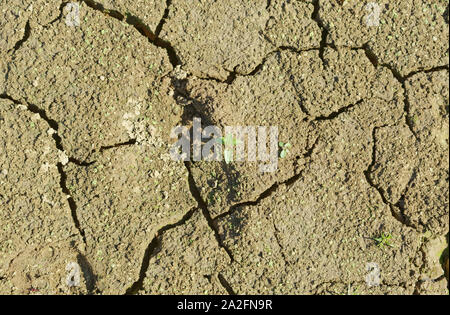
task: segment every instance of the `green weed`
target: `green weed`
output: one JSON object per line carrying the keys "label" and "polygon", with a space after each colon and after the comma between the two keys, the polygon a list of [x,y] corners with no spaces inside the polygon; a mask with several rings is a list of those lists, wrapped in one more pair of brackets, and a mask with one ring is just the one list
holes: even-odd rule
{"label": "green weed", "polygon": [[279,144],[280,149],[281,147],[280,158],[285,158],[289,152],[290,147],[291,149],[291,144],[289,143],[284,143],[280,141]]}
{"label": "green weed", "polygon": [[390,233],[385,233],[383,232],[380,237],[376,238],[373,238],[373,240],[378,244],[376,244],[379,248],[383,248],[386,246],[393,247],[395,246],[391,244],[392,236]]}

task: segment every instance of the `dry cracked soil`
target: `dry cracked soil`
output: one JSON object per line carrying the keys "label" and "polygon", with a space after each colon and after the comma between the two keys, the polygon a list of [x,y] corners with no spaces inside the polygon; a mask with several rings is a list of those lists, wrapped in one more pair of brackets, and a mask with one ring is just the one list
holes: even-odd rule
{"label": "dry cracked soil", "polygon": [[[448,294],[449,172],[449,0],[254,0],[250,1],[182,0],[84,0],[79,2],[32,0],[0,0],[0,247],[0,294]],[[194,118],[201,118],[202,126],[278,126],[279,140],[292,145],[285,157],[281,152],[276,171],[261,173],[256,161],[174,161],[169,152],[175,140],[171,131],[176,126],[193,127]]]}

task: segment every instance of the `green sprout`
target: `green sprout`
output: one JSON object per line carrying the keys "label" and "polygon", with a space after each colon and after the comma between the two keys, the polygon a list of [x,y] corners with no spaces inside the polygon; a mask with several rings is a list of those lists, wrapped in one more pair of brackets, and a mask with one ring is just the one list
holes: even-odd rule
{"label": "green sprout", "polygon": [[240,143],[240,141],[232,136],[233,135],[229,134],[224,137],[219,137],[218,142],[224,145],[225,145],[224,153],[224,157],[226,164],[228,164],[233,161],[233,151],[232,147]]}
{"label": "green sprout", "polygon": [[374,238],[372,239],[378,243],[376,244],[379,248],[383,248],[386,246],[393,247],[395,246],[391,244],[392,235],[388,233],[385,233],[383,232],[380,237],[376,238]]}
{"label": "green sprout", "polygon": [[288,152],[289,154],[289,148],[291,148],[291,144],[289,143],[284,143],[280,141],[279,144],[280,149],[281,147],[280,158],[285,158],[287,154]]}

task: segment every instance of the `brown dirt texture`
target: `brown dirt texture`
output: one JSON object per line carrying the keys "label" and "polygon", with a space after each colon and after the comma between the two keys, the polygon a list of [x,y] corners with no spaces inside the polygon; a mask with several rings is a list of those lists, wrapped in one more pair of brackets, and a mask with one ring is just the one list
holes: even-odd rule
{"label": "brown dirt texture", "polygon": [[[224,0],[82,0],[78,1],[0,0],[0,237],[0,294],[252,294],[323,295],[369,294],[448,295],[449,173],[449,0]],[[174,142],[173,127],[185,126],[194,133],[195,118],[201,118],[201,126],[278,126],[278,140],[291,146],[284,157],[283,144],[277,145],[278,166],[274,172],[261,172],[259,161],[216,161],[198,160],[175,161],[170,154]]]}

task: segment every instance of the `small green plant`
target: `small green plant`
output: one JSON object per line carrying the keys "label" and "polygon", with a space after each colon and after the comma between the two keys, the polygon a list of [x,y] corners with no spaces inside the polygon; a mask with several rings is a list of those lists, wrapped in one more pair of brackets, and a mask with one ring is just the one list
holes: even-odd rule
{"label": "small green plant", "polygon": [[376,238],[373,238],[373,240],[378,244],[376,244],[379,248],[383,248],[386,246],[393,247],[395,246],[391,244],[392,236],[391,234],[383,232],[380,237]]}
{"label": "small green plant", "polygon": [[280,158],[284,158],[288,155],[286,154],[289,153],[289,149],[291,148],[291,144],[289,143],[284,143],[280,141],[279,144],[280,149],[281,147]]}
{"label": "small green plant", "polygon": [[224,157],[226,164],[228,164],[233,161],[233,146],[238,145],[236,144],[240,143],[238,139],[235,138],[230,134],[224,137],[220,137],[217,141],[225,146],[224,153]]}

